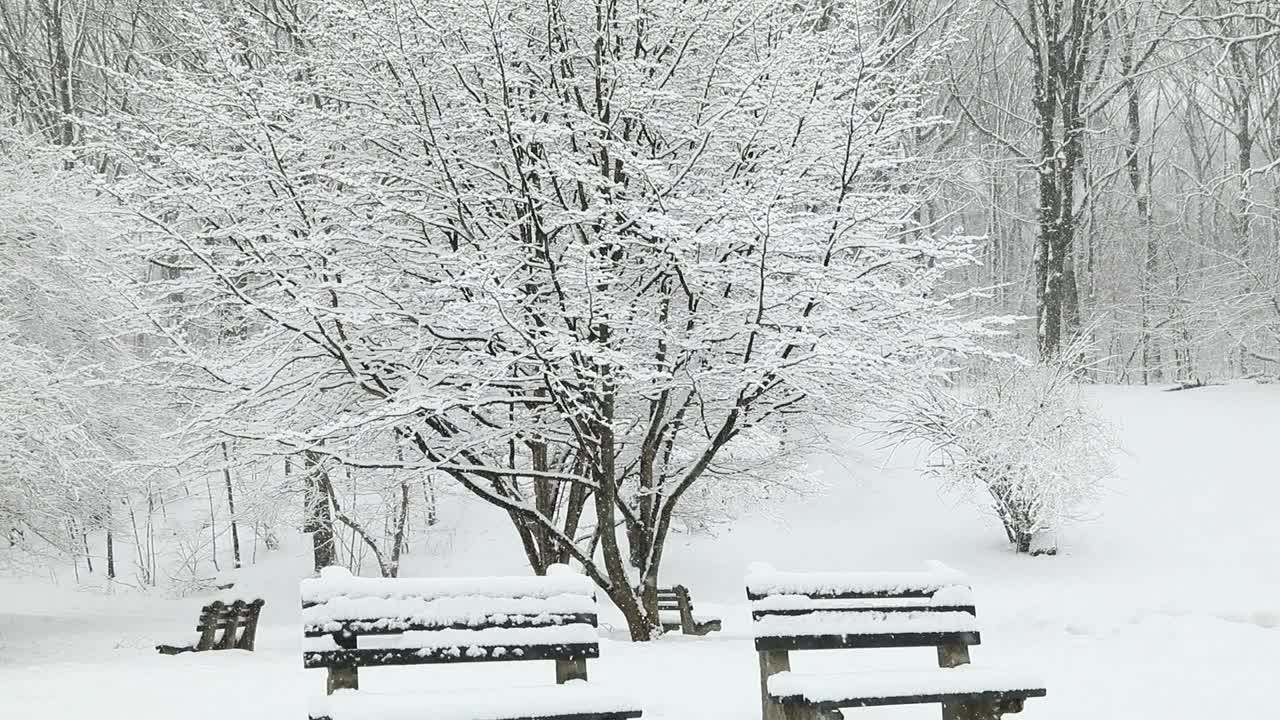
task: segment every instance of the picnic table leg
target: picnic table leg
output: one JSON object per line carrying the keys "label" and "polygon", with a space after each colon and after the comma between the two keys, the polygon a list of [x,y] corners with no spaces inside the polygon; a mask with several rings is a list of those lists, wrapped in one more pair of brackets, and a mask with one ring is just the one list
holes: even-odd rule
{"label": "picnic table leg", "polygon": [[557,684],[563,684],[571,680],[587,680],[587,667],[585,658],[577,658],[570,660],[556,660],[556,680]]}
{"label": "picnic table leg", "polygon": [[777,673],[790,670],[788,651],[782,650],[774,651],[759,651],[759,657],[762,707],[762,720],[791,720],[792,716],[790,716],[782,705],[773,700],[768,691],[768,678]]}
{"label": "picnic table leg", "polygon": [[[326,689],[327,694],[331,695],[335,690],[346,689],[354,690],[358,689],[358,668],[353,665],[337,665],[328,668],[328,673]],[[355,649],[357,645],[357,638],[353,635],[349,635],[339,632],[332,635],[334,642],[342,649]]]}
{"label": "picnic table leg", "polygon": [[[946,668],[951,668],[970,663],[970,659],[967,645],[959,644],[941,645],[937,647],[937,652],[939,667]],[[953,703],[942,703],[942,720],[979,720],[978,716],[970,715],[970,709],[963,704]]]}

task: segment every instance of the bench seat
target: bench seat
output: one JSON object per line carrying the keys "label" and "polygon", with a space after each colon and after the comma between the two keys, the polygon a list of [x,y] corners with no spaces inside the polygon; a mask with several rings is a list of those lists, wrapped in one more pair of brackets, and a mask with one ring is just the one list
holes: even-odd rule
{"label": "bench seat", "polygon": [[340,690],[329,696],[314,700],[309,711],[311,720],[551,720],[617,720],[641,717],[641,712],[623,698],[584,681],[574,680],[561,685],[521,687],[509,687],[441,693],[383,693],[366,691]]}
{"label": "bench seat", "polygon": [[955,668],[834,673],[780,672],[768,678],[768,693],[783,705],[801,704],[826,709],[926,703],[1017,700],[1045,696],[1046,692],[1042,683],[1035,678],[1023,674],[963,666]]}

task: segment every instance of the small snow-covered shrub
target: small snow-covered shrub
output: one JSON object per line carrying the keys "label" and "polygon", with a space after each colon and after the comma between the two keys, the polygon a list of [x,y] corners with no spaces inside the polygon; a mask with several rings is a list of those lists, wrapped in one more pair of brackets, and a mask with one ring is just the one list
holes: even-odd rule
{"label": "small snow-covered shrub", "polygon": [[934,457],[927,470],[942,481],[946,488],[964,493],[977,489],[1001,522],[1010,542],[1020,554],[1042,549],[1050,553],[1057,549],[1041,540],[1064,525],[1083,518],[1104,482],[1113,472],[1117,444],[1114,430],[1082,397],[1072,369],[1065,365],[1038,365],[1002,364],[970,387],[951,391],[939,390],[929,394],[900,419],[900,428],[926,442]]}

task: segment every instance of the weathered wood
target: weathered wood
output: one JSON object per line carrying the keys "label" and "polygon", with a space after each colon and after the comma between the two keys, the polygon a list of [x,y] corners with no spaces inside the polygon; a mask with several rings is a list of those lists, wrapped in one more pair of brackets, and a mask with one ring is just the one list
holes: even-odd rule
{"label": "weathered wood", "polygon": [[[337,690],[359,690],[359,668],[446,663],[479,663],[496,661],[551,660],[555,662],[556,684],[588,680],[587,660],[600,656],[598,641],[526,644],[530,635],[519,629],[565,625],[597,625],[596,613],[567,613],[507,616],[496,613],[478,623],[474,617],[464,622],[425,623],[411,617],[376,617],[323,624],[337,648],[303,651],[303,663],[305,668],[325,668],[327,672],[326,690],[330,695]],[[432,631],[469,630],[493,630],[486,639],[491,645],[456,644],[453,639],[438,646],[425,640],[417,647],[406,639],[402,646],[390,648],[359,647],[360,636],[385,636],[417,631],[429,635]],[[526,709],[516,717],[508,717],[501,720],[621,720],[641,717],[641,711],[633,710],[525,716]],[[306,637],[320,637],[320,623],[303,628]],[[502,642],[502,630],[514,630],[510,642]],[[423,707],[423,718],[432,716],[432,707]],[[506,689],[496,686],[492,692],[500,695]],[[312,603],[303,607],[316,607],[324,603]],[[314,715],[311,720],[326,720]]]}
{"label": "weathered wood", "polygon": [[676,598],[681,620],[681,629],[683,634],[689,635],[693,635],[697,634],[695,624],[692,615],[692,604],[689,595],[688,589],[682,585],[677,585],[672,588]]}
{"label": "weathered wood", "polygon": [[[970,663],[968,646],[964,644],[943,644],[936,648],[939,667],[952,668]],[[941,708],[942,720],[978,720],[970,717],[977,706],[956,702],[943,702]]]}
{"label": "weathered wood", "polygon": [[[532,715],[524,715],[516,717],[504,718],[502,720],[626,720],[642,717],[642,711],[638,710],[623,711],[576,713],[549,715],[544,714]],[[332,720],[331,716],[323,715],[309,715],[307,720]],[[423,715],[424,720],[429,720],[430,715]]]}
{"label": "weathered wood", "polygon": [[[326,688],[327,694],[332,694],[335,690],[344,689],[356,690],[359,686],[358,675],[358,663],[349,662],[335,662],[327,665],[328,669]],[[343,633],[334,633],[333,638],[334,642],[345,650],[351,652],[357,652],[357,636]],[[304,653],[304,667],[306,656]]]}
{"label": "weathered wood", "polygon": [[721,629],[722,625],[720,619],[713,619],[702,622],[695,620],[693,610],[693,604],[689,590],[684,585],[677,585],[670,588],[661,588],[657,589],[658,597],[658,611],[678,612],[679,622],[662,622],[663,629],[668,631],[679,630],[686,635],[701,636]]}
{"label": "weathered wood", "polygon": [[969,663],[970,659],[968,645],[963,643],[956,644],[945,644],[937,646],[937,655],[939,667],[948,668],[957,667]]}
{"label": "weathered wood", "polygon": [[762,716],[763,720],[790,720],[785,710],[768,691],[768,677],[778,673],[790,670],[789,654],[786,650],[759,651],[760,684],[761,688]]}
{"label": "weathered wood", "polygon": [[[860,633],[758,636],[754,642],[760,657],[763,720],[826,720],[840,717],[840,708],[846,708],[935,703],[942,705],[943,720],[998,720],[1002,714],[1020,711],[1026,698],[1045,696],[1044,688],[1030,688],[1026,690],[902,695],[890,697],[846,697],[811,704],[802,696],[775,696],[768,692],[768,677],[789,668],[788,651],[912,647],[935,647],[940,668],[953,668],[970,662],[968,646],[980,643],[980,634],[975,631],[936,632],[871,632]],[[815,613],[910,613],[963,612],[976,616],[976,609],[970,604],[933,605],[894,604],[886,603],[873,606],[850,607],[830,606],[793,607],[775,610],[752,609],[753,622],[773,616],[803,616]],[[798,593],[812,600],[840,600],[930,598],[934,589],[886,589],[861,592],[828,592]],[[770,596],[747,591],[753,602]]]}
{"label": "weathered wood", "polygon": [[198,651],[213,649],[218,618],[225,612],[225,604],[220,601],[214,601],[203,609],[200,631],[201,635],[194,649]]}
{"label": "weathered wood", "polygon": [[564,659],[556,660],[555,664],[556,670],[556,684],[563,684],[571,680],[587,680],[587,671],[586,658],[578,658],[576,659]]}
{"label": "weathered wood", "polygon": [[259,620],[261,608],[265,602],[260,598],[249,603],[242,628],[240,639],[236,647],[243,650],[252,651],[255,649],[256,637],[256,632]]}
{"label": "weathered wood", "polygon": [[821,612],[864,613],[922,613],[965,612],[976,617],[976,607],[971,605],[882,605],[880,606],[837,607],[825,606],[817,606],[805,608],[793,608],[770,610],[752,610],[752,620],[758,620],[770,616],[801,616]]}
{"label": "weathered wood", "polygon": [[[910,589],[902,590],[887,589],[864,592],[826,591],[807,593],[801,593],[810,599],[821,600],[861,600],[884,599],[919,598],[928,598],[933,596],[935,589]],[[748,589],[747,596],[749,600],[754,601],[761,600],[774,594],[754,592]]]}
{"label": "weathered wood", "polygon": [[238,632],[240,628],[240,619],[245,607],[245,602],[241,600],[237,600],[232,603],[226,616],[227,621],[224,625],[221,638],[215,649],[233,649],[236,645]]}
{"label": "weathered wood", "polygon": [[488,647],[474,646],[467,648],[468,652],[460,653],[455,647],[399,648],[388,649],[370,648],[357,648],[303,652],[304,668],[318,668],[339,665],[353,665],[368,667],[431,664],[447,664],[498,661],[537,660],[569,660],[595,658],[599,656],[598,644],[590,643],[561,644],[524,645],[509,645]]}
{"label": "weathered wood", "polygon": [[195,629],[200,635],[193,644],[183,646],[157,645],[156,650],[163,654],[177,654],[182,652],[231,649],[253,650],[260,611],[265,602],[259,598],[249,602],[238,600],[229,605],[217,600],[203,607]]}
{"label": "weathered wood", "polygon": [[817,703],[806,703],[803,698],[788,696],[773,698],[779,706],[805,705],[824,711],[830,711],[842,708],[854,708],[954,702],[959,705],[969,706],[968,712],[973,712],[973,707],[988,712],[997,711],[1001,713],[1015,712],[1012,708],[1023,699],[1033,697],[1045,697],[1046,691],[1042,688],[1031,688],[1026,690],[1010,691],[997,691],[943,694],[939,693],[924,693],[912,695],[872,697],[852,697]]}
{"label": "weathered wood", "polygon": [[956,633],[881,633],[781,636],[762,636],[755,639],[756,650],[794,650],[865,649],[915,647],[933,647],[958,644],[971,645],[980,644],[980,634],[976,632],[960,632]]}
{"label": "weathered wood", "polygon": [[[594,613],[562,613],[519,616],[507,615],[488,616],[482,619],[469,618],[464,621],[445,623],[428,623],[385,618],[370,618],[344,621],[338,625],[341,630],[358,635],[392,635],[413,631],[505,629],[548,627],[570,624],[587,624],[598,628],[598,616]],[[304,637],[318,637],[331,635],[335,630],[333,622],[320,625],[304,625]]]}

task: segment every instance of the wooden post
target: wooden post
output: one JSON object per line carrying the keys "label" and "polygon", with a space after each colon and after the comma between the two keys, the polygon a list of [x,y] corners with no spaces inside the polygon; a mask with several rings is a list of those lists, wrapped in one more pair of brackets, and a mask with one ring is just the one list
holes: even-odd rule
{"label": "wooden post", "polygon": [[768,690],[768,678],[777,673],[790,670],[789,657],[788,652],[784,650],[776,650],[772,651],[759,651],[759,655],[762,713],[762,720],[788,720],[788,716],[782,705],[773,701]]}
{"label": "wooden post", "polygon": [[[330,695],[336,690],[343,689],[357,690],[359,686],[358,679],[358,667],[354,665],[336,665],[328,668],[328,672],[326,692]],[[334,641],[341,649],[357,649],[357,640],[356,636],[338,632],[331,635]]]}
{"label": "wooden post", "polygon": [[[967,645],[961,644],[954,644],[950,645],[938,645],[937,654],[939,667],[946,668],[953,668],[969,663],[970,659]],[[942,703],[942,720],[978,720],[970,715],[972,708],[960,703]]]}
{"label": "wooden post", "polygon": [[214,636],[216,632],[218,619],[226,605],[220,601],[215,601],[202,609],[199,630],[201,635],[194,649],[199,652],[212,649],[214,645]]}
{"label": "wooden post", "polygon": [[571,680],[587,680],[587,673],[586,658],[577,658],[573,659],[556,659],[556,684],[563,684]]}

